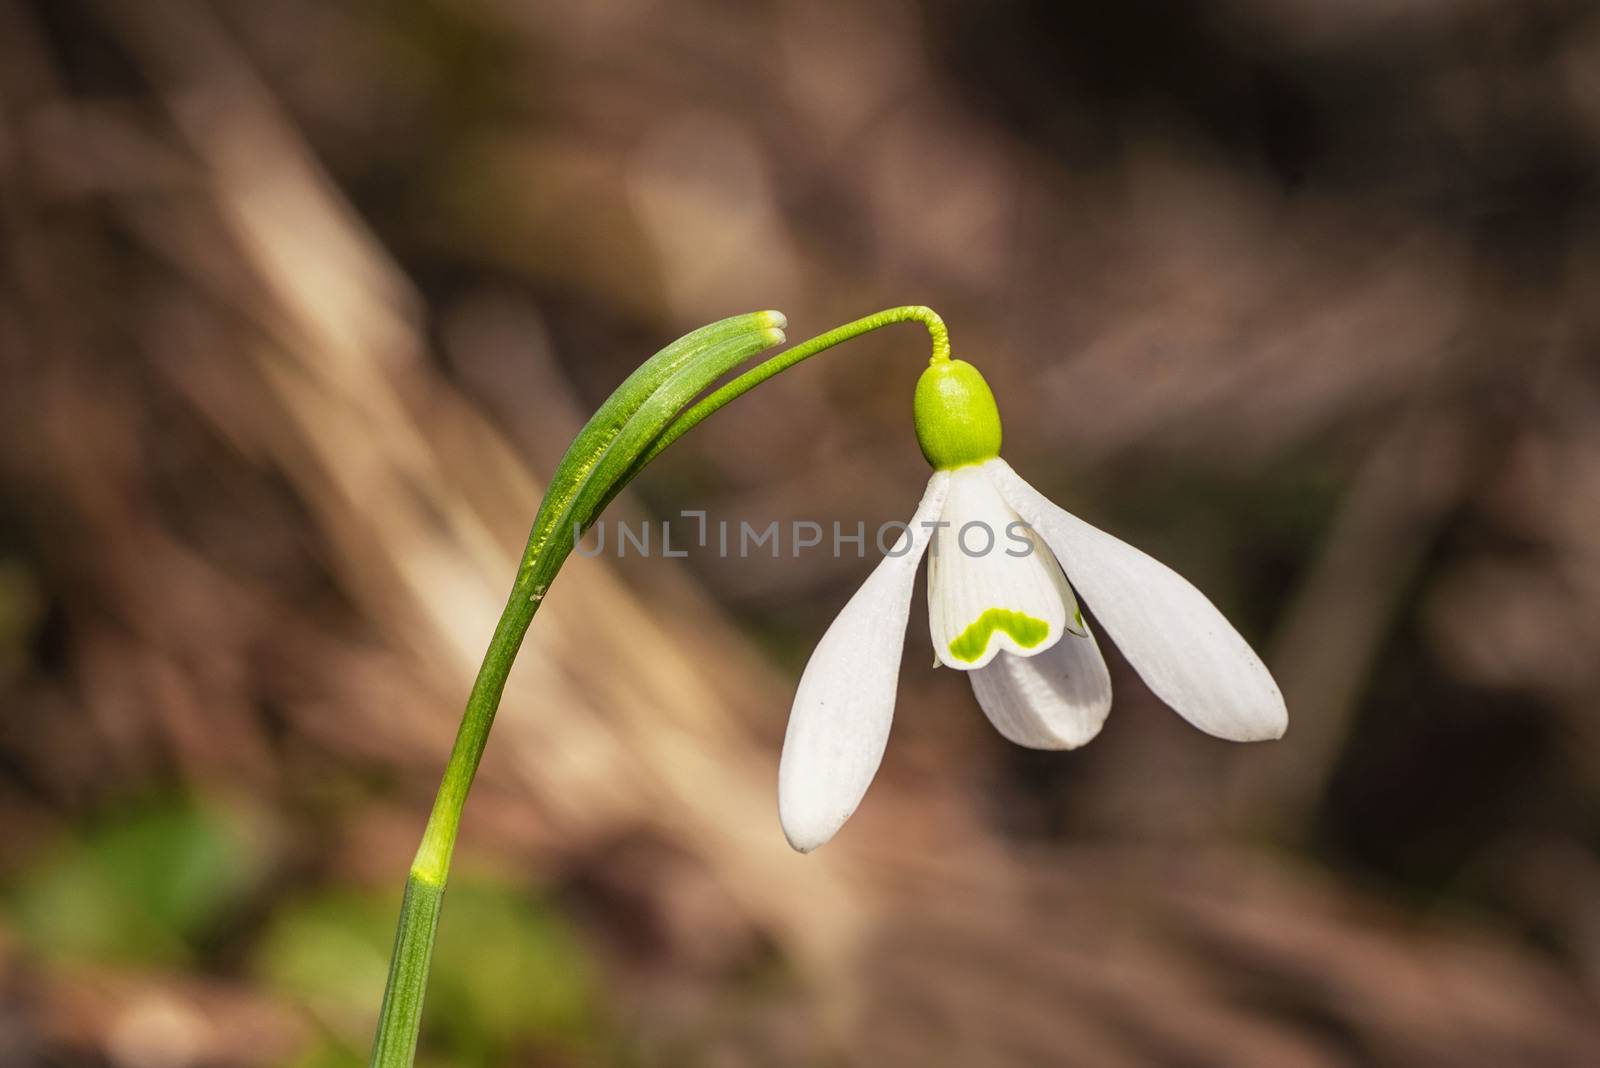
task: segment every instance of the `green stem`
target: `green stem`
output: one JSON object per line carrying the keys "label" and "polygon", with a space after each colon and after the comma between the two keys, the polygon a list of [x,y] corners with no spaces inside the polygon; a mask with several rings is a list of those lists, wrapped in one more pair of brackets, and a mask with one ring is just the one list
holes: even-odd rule
{"label": "green stem", "polygon": [[369,1060],[370,1066],[409,1066],[413,1063],[420,1026],[430,960],[442,904],[444,889],[443,882],[432,882],[414,869],[408,877],[377,1030]]}
{"label": "green stem", "polygon": [[642,365],[606,402],[575,439],[553,477],[532,528],[520,569],[474,682],[423,836],[408,875],[388,978],[369,1062],[370,1068],[409,1068],[415,1056],[430,960],[462,813],[516,656],[539,605],[574,546],[577,531],[590,525],[614,496],[655,456],[710,414],[780,372],[834,345],[887,325],[910,321],[923,322],[931,336],[934,362],[950,359],[948,334],[941,318],[927,307],[909,306],[886,310],[829,331],[772,358],[690,406],[689,402],[731,367],[783,339],[781,314],[767,312],[730,318],[685,336]]}
{"label": "green stem", "polygon": [[[479,766],[512,664],[540,601],[523,594],[531,570],[525,568],[499,621],[475,681],[420,844],[408,875],[388,978],[369,1064],[373,1066],[411,1066],[414,1059],[430,962],[452,856],[467,795]],[[551,573],[561,565],[557,559]]]}
{"label": "green stem", "polygon": [[829,348],[884,326],[913,321],[922,323],[929,333],[932,346],[931,363],[950,360],[951,351],[947,328],[940,316],[930,308],[923,306],[902,306],[881,311],[846,324],[803,342],[766,361],[718,389],[678,416],[657,439],[636,465],[641,468],[682,436],[716,411],[772,377]]}

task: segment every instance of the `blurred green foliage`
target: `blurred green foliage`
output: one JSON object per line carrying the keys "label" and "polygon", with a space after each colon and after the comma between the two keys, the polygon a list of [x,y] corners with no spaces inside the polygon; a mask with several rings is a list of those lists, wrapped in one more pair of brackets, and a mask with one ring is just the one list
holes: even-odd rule
{"label": "blurred green foliage", "polygon": [[206,935],[244,899],[264,871],[264,851],[245,820],[221,808],[164,801],[137,807],[58,843],[21,871],[6,897],[6,906],[16,929],[33,949],[48,956],[127,964],[179,965],[192,962]]}
{"label": "blurred green foliage", "polygon": [[[524,1049],[592,1050],[603,1032],[595,978],[587,964],[579,940],[561,913],[509,882],[468,878],[450,887],[436,950],[426,1009],[427,1052],[452,1065],[499,1063],[509,1051]],[[316,895],[286,907],[277,915],[253,956],[255,969],[267,984],[305,1005],[338,1037],[356,1049],[365,1042],[384,980],[398,906],[397,895],[344,890]],[[347,1063],[337,1047],[314,1052],[305,1064],[320,1067]]]}
{"label": "blurred green foliage", "polygon": [[[214,956],[216,932],[236,928],[271,869],[271,851],[246,816],[220,805],[172,799],[143,804],[71,832],[22,863],[1,896],[10,926],[34,952],[50,958],[121,967],[206,970]],[[525,1049],[592,1059],[605,1034],[597,979],[578,939],[562,911],[520,886],[498,879],[464,877],[450,889],[437,947],[427,1007],[427,1048],[419,1064],[487,1066]],[[313,887],[276,905],[246,951],[246,967],[266,988],[306,1009],[324,1036],[294,1068],[336,1068],[362,1064],[386,973],[399,895],[358,889]]]}

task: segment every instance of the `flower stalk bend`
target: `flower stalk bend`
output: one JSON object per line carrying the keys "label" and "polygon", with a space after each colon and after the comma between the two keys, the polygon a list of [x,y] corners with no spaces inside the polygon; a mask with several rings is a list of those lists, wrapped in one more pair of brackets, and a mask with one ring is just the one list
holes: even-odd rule
{"label": "flower stalk bend", "polygon": [[407,878],[390,968],[369,1063],[372,1068],[409,1068],[414,1059],[431,956],[462,812],[514,661],[533,618],[574,545],[574,531],[588,528],[615,496],[660,452],[717,410],[777,374],[837,344],[888,325],[916,321],[927,327],[932,344],[932,364],[950,360],[948,334],[942,319],[928,307],[910,306],[889,309],[844,325],[776,355],[696,402],[718,379],[751,357],[784,342],[784,316],[770,311],[737,316],[701,327],[660,351],[626,379],[580,431],[552,477],[532,527],[518,573],[471,690],[436,798]]}

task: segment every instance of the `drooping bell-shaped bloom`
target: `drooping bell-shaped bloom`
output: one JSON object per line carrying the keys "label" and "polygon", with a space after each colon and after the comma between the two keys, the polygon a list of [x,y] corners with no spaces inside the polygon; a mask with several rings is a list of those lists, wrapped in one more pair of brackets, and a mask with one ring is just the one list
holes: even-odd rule
{"label": "drooping bell-shaped bloom", "polygon": [[1000,459],[1001,424],[992,392],[978,371],[965,361],[945,359],[933,362],[918,384],[914,409],[918,440],[934,472],[915,513],[901,537],[825,633],[803,673],[789,721],[779,773],[779,817],[791,846],[806,853],[828,841],[853,813],[878,769],[889,734],[905,633],[919,562],[927,554],[929,625],[937,663],[968,672],[977,700],[996,729],[1011,742],[1038,749],[1072,749],[1097,735],[1111,706],[1111,678],[1073,592],[1082,596],[1103,629],[1154,693],[1197,728],[1223,739],[1253,741],[1281,738],[1288,721],[1283,697],[1262,661],[1208,599],[1172,569],[1049,502]]}

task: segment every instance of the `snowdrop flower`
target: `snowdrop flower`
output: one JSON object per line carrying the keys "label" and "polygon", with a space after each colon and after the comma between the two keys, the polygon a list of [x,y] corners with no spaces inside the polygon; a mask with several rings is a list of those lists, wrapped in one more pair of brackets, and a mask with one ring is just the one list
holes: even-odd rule
{"label": "snowdrop flower", "polygon": [[979,372],[964,360],[933,361],[916,388],[914,414],[919,443],[934,472],[906,530],[825,633],[802,675],[788,725],[779,772],[779,817],[791,846],[806,853],[827,842],[853,813],[878,769],[888,738],[916,570],[927,553],[929,623],[937,663],[968,673],[979,704],[999,733],[1016,744],[1039,749],[1073,749],[1097,735],[1111,705],[1110,677],[1098,646],[1079,609],[1074,590],[1083,596],[1107,634],[1154,693],[1202,732],[1233,741],[1281,738],[1288,724],[1284,698],[1261,660],[1205,596],[1167,566],[1052,504],[1000,459],[1001,425],[993,395]]}

